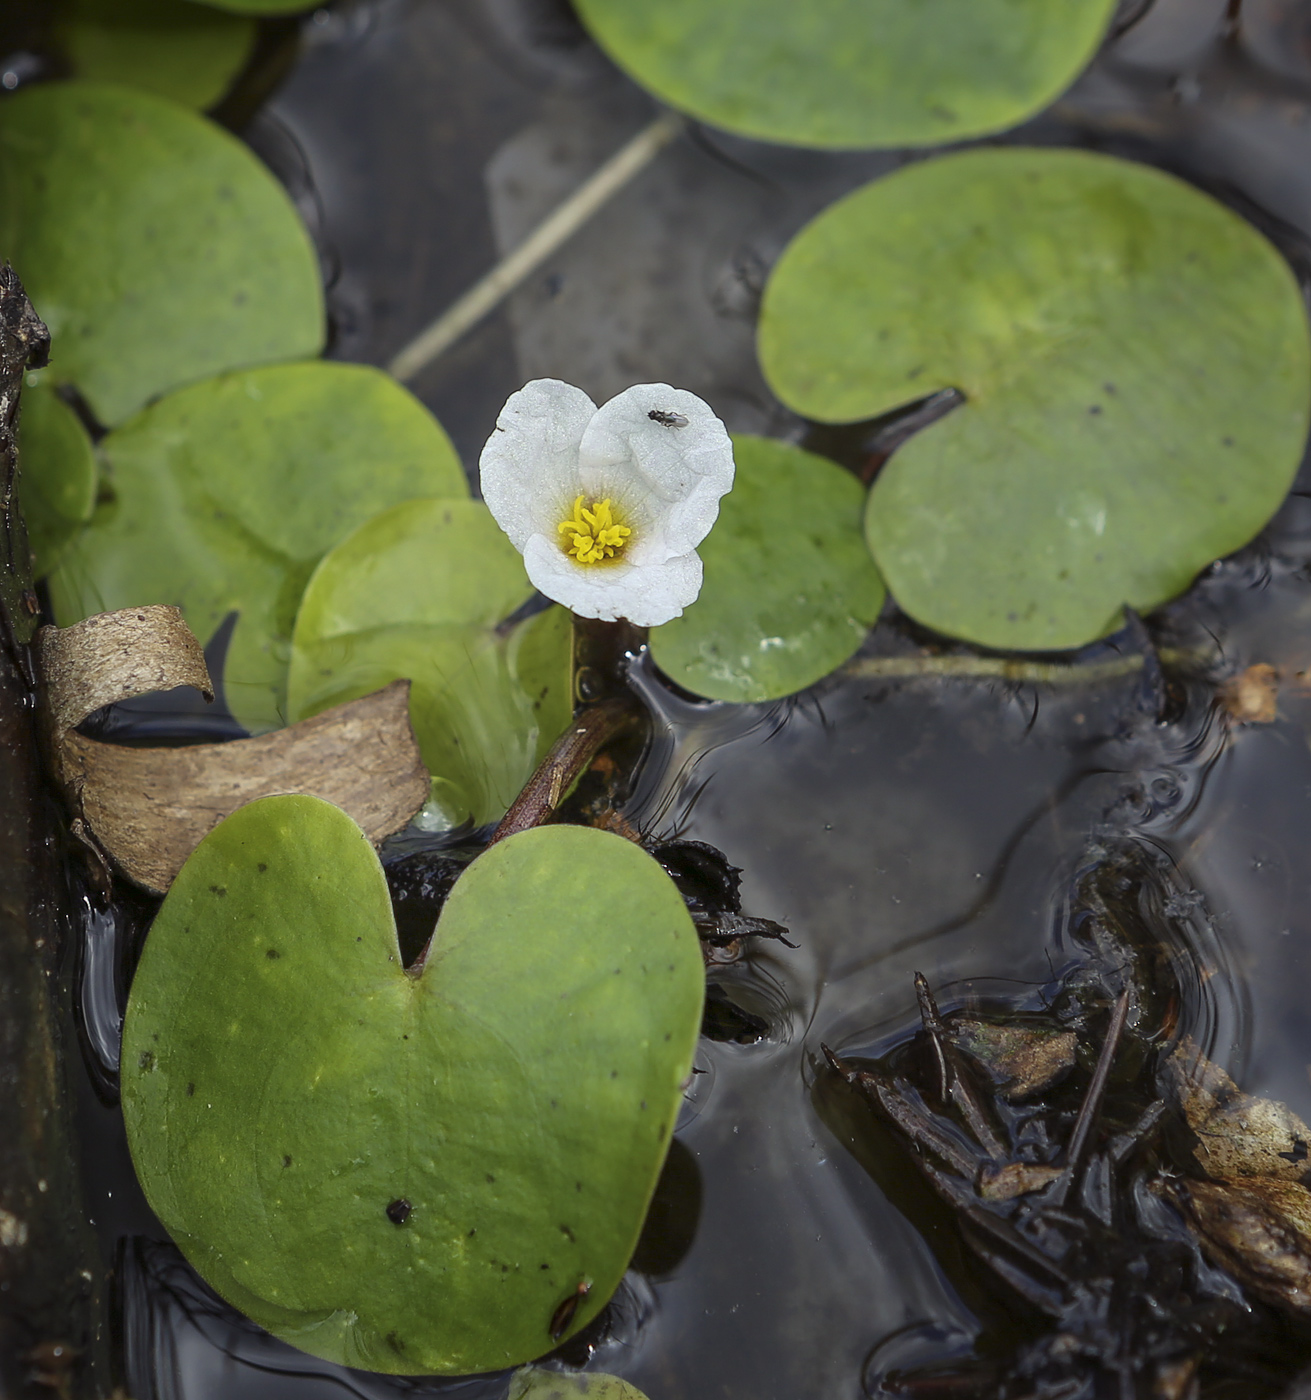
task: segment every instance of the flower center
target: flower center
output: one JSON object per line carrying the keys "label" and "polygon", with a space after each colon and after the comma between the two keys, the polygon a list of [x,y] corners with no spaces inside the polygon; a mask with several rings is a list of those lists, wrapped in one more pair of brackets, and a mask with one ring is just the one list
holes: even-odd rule
{"label": "flower center", "polygon": [[592,504],[590,508],[583,509],[584,497],[580,495],[574,502],[572,517],[559,524],[558,531],[567,538],[561,543],[566,553],[586,565],[606,561],[622,553],[632,533],[631,529],[615,518],[610,498]]}

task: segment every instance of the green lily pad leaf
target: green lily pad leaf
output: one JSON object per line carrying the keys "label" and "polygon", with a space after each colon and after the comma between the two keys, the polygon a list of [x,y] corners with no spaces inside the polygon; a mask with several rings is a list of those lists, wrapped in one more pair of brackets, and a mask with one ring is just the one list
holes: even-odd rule
{"label": "green lily pad leaf", "polygon": [[279,727],[285,713],[285,686],[292,631],[303,588],[323,555],[360,524],[388,506],[418,495],[467,496],[465,474],[443,429],[419,401],[381,372],[364,366],[314,361],[229,374],[177,391],[147,409],[101,441],[114,499],[101,505],[73,551],[50,578],[51,597],[61,626],[100,611],[149,603],[177,603],[198,638],[209,639],[232,611],[238,614],[224,666],[224,693],[235,716],[252,732]]}
{"label": "green lily pad leaf", "polygon": [[38,373],[30,374],[22,393],[19,434],[21,476],[19,490],[38,579],[55,567],[63,551],[93,514],[98,486],[98,470],[92,442],[77,416]]}
{"label": "green lily pad leaf", "polygon": [[573,1333],[595,1316],[622,1279],[667,1150],[698,1033],[705,979],[695,930],[682,899],[658,863],[630,841],[595,829],[556,825],[524,832],[492,847],[463,873],[444,907],[421,976],[403,970],[385,879],[366,837],[343,812],[314,797],[281,796],[254,801],[219,824],[184,865],[151,929],[132,987],[124,1028],[122,1104],[132,1156],[149,1203],[199,1273],[222,1295],[275,1335],[331,1361],[388,1373],[474,1373],[519,1364],[552,1349],[553,1331]]}
{"label": "green lily pad leaf", "polygon": [[0,104],[0,250],[21,272],[26,288],[52,333],[51,371],[58,382],[75,384],[102,423],[116,425],[153,397],[182,384],[230,369],[316,355],[323,342],[323,307],[317,257],[286,193],[247,148],[216,125],[163,98],[131,88],[88,82],[65,82],[25,88]]}
{"label": "green lily pad leaf", "polygon": [[865,545],[862,523],[866,491],[853,475],[825,459],[788,444],[752,436],[733,437],[737,472],[733,491],[723,500],[715,527],[699,549],[705,570],[702,592],[680,617],[650,632],[655,661],[677,683],[698,694],[722,701],[765,701],[799,691],[836,669],[854,653],[880,612],[886,591]]}
{"label": "green lily pad leaf", "polygon": [[76,78],[110,81],[144,89],[192,108],[206,109],[223,97],[253,50],[257,29],[252,19],[195,5],[183,0],[63,0],[55,33]]}
{"label": "green lily pad leaf", "polygon": [[1000,649],[1061,649],[1083,645],[1119,625],[1122,604],[1147,611],[1183,591],[1202,567],[1248,542],[1287,493],[1304,448],[1311,405],[1311,351],[1303,302],[1289,267],[1261,234],[1215,201],[1159,170],[1085,152],[1014,148],[970,151],[911,166],[854,193],[817,217],[785,251],[766,289],[758,341],[762,365],[777,394],[800,413],[829,422],[863,420],[952,385],[967,402],[902,446],[883,469],[870,495],[866,525],[870,547],[894,598],[917,621],[953,636]]}
{"label": "green lily pad leaf", "polygon": [[1058,96],[1093,57],[1115,8],[1115,0],[810,0],[805,5],[786,0],[577,0],[576,10],[599,43],[632,77],[668,104],[719,127],[771,142],[835,148],[930,145],[1005,129],[1036,113]]}
{"label": "green lily pad leaf", "polygon": [[294,721],[371,692],[401,677],[411,680],[410,715],[424,760],[435,780],[433,799],[451,826],[470,819],[479,825],[502,816],[570,717],[568,613],[556,607],[501,636],[497,626],[531,597],[533,591],[518,553],[479,501],[414,500],[392,508],[364,525],[323,559],[306,590],[296,622],[288,687],[289,712]]}
{"label": "green lily pad leaf", "polygon": [[507,1400],[647,1400],[645,1394],[621,1378],[598,1372],[564,1372],[529,1366],[516,1371],[512,1376]]}

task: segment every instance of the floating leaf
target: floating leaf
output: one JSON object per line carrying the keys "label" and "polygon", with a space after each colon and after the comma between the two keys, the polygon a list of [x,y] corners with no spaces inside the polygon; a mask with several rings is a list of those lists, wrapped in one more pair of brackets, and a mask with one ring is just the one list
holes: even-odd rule
{"label": "floating leaf", "polygon": [[151,398],[178,385],[232,368],[315,355],[323,340],[322,295],[315,252],[285,192],[246,147],[216,125],[171,102],[139,90],[88,81],[34,85],[0,104],[0,251],[20,270],[29,293],[52,332],[51,373],[59,383],[74,383],[103,424],[117,424]]}
{"label": "floating leaf", "polygon": [[91,439],[75,413],[48,384],[32,374],[22,394],[20,424],[20,495],[38,578],[50,572],[73,537],[92,516],[97,495],[98,471]]}
{"label": "floating leaf", "polygon": [[403,971],[384,873],[362,832],[336,807],[304,796],[267,798],[236,811],[209,835],[181,871],[151,930],[134,980],[124,1029],[122,1096],[130,1149],[148,1201],[203,1278],[263,1327],[306,1351],[342,1364],[395,1373],[468,1373],[515,1365],[551,1350],[554,1331],[574,1333],[598,1313],[624,1273],[665,1155],[697,1037],[705,977],[695,931],[682,899],[655,861],[630,841],[595,829],[550,825],[495,844],[462,875],[443,910],[422,975]]}
{"label": "floating leaf", "polygon": [[416,399],[387,376],[364,366],[314,362],[233,373],[177,391],[111,433],[100,444],[110,470],[114,499],[103,505],[49,583],[61,626],[96,612],[154,602],[176,602],[196,635],[208,640],[231,611],[239,614],[225,662],[224,689],[233,714],[251,730],[273,729],[283,722],[285,678],[292,631],[301,594],[320,557],[358,525],[392,504],[419,495],[466,495],[468,484],[442,427]]}
{"label": "floating leaf", "polygon": [[530,1366],[517,1370],[511,1378],[508,1400],[648,1400],[644,1393],[619,1377],[597,1372],[564,1372]]}
{"label": "floating leaf", "polygon": [[1144,612],[1184,590],[1201,567],[1247,542],[1279,506],[1297,469],[1307,432],[1311,363],[1305,310],[1290,269],[1260,233],[1214,201],[1161,171],[1086,152],[1013,148],[971,151],[917,164],[858,191],[820,215],[785,251],[765,292],[760,332],[761,363],[778,394],[798,412],[826,422],[862,420],[951,385],[968,401],[898,449],[873,487],[866,522],[869,542],[892,595],[913,618],[937,630],[996,648],[1055,649],[1079,646],[1118,626],[1122,603]]}
{"label": "floating leaf", "polygon": [[763,702],[801,690],[840,666],[857,649],[882,607],[885,591],[865,545],[861,524],[865,492],[854,476],[825,459],[788,444],[757,437],[734,436],[737,477],[732,491],[722,502],[717,524],[700,549],[706,574],[699,598],[678,618],[651,632],[654,660],[681,686],[712,699]]}
{"label": "floating leaf", "polygon": [[116,82],[133,86],[197,109],[207,108],[222,98],[253,50],[257,31],[254,20],[178,0],[63,0],[56,25],[56,36],[76,77]]}
{"label": "floating leaf", "polygon": [[817,0],[655,0],[644,5],[625,0],[577,0],[580,17],[613,59],[664,102],[712,124],[759,139],[818,147],[924,146],[1007,128],[1042,109],[1070,84],[1095,53],[1115,7],[1115,0]]}
{"label": "floating leaf", "polygon": [[448,823],[491,821],[503,814],[570,717],[568,613],[557,607],[502,636],[494,629],[533,594],[519,555],[480,502],[417,499],[391,509],[366,524],[325,557],[306,590],[295,628],[288,691],[290,715],[299,719],[403,677],[412,681],[411,717],[426,765],[436,781],[433,795]]}

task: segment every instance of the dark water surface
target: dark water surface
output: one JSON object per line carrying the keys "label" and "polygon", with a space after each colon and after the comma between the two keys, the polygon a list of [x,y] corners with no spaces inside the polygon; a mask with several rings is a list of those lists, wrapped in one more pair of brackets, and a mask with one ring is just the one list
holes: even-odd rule
{"label": "dark water surface", "polygon": [[[1274,724],[1238,726],[1218,711],[1212,684],[1186,677],[1164,723],[1135,673],[1092,687],[837,675],[798,699],[770,706],[698,705],[672,694],[645,662],[635,680],[657,716],[655,742],[629,815],[644,831],[709,840],[743,868],[744,910],[788,925],[796,950],[771,945],[712,978],[769,1028],[754,1044],[706,1041],[651,1228],[588,1364],[629,1377],[655,1400],[859,1400],[894,1337],[915,1338],[915,1364],[965,1350],[982,1325],[975,1299],[850,1152],[826,1103],[820,1041],[850,1055],[877,1056],[915,1028],[914,970],[927,974],[945,1010],[978,1005],[1040,1009],[1081,954],[1070,933],[1081,877],[1130,850],[1145,873],[1144,916],[1171,956],[1184,1026],[1249,1092],[1272,1095],[1311,1119],[1311,697],[1286,686]],[[292,188],[324,253],[338,357],[384,363],[652,115],[653,107],[545,0],[380,0],[312,15],[295,68],[244,133]],[[636,381],[665,380],[702,394],[733,429],[799,437],[805,428],[770,397],[754,361],[752,320],[766,268],[800,225],[839,195],[913,156],[795,152],[696,129],[676,143],[490,317],[423,374],[414,387],[443,420],[471,468],[503,400],[527,378],[548,375],[577,383],[599,401]],[[1305,4],[1244,0],[1237,31],[1226,0],[1158,0],[1054,109],[1008,140],[1094,146],[1173,168],[1256,218],[1304,273],[1311,234],[1311,12]],[[124,906],[86,919],[81,984],[87,1082],[81,1111],[94,1218],[116,1275],[126,1385],[136,1400],[303,1400],[412,1393],[501,1397],[505,1377],[410,1382],[345,1372],[274,1342],[210,1296],[167,1242],[135,1188],[113,1098],[119,1006],[149,908]],[[1311,668],[1311,506],[1295,494],[1265,538],[1148,624],[1157,644],[1196,650],[1212,677],[1266,661],[1290,673]],[[889,616],[869,639],[867,657],[915,652],[917,637]]]}

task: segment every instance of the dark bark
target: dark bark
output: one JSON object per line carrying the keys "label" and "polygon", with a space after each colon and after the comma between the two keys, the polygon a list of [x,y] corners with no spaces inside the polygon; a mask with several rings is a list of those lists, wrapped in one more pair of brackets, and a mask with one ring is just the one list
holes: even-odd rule
{"label": "dark bark", "polygon": [[67,993],[61,982],[62,945],[68,928],[66,888],[58,844],[57,809],[43,785],[38,756],[29,643],[37,620],[26,535],[17,505],[17,410],[24,369],[44,361],[49,338],[10,267],[0,270],[0,677],[0,1396],[94,1396],[104,1392],[100,1259],[82,1201],[64,1043],[75,1054]]}

